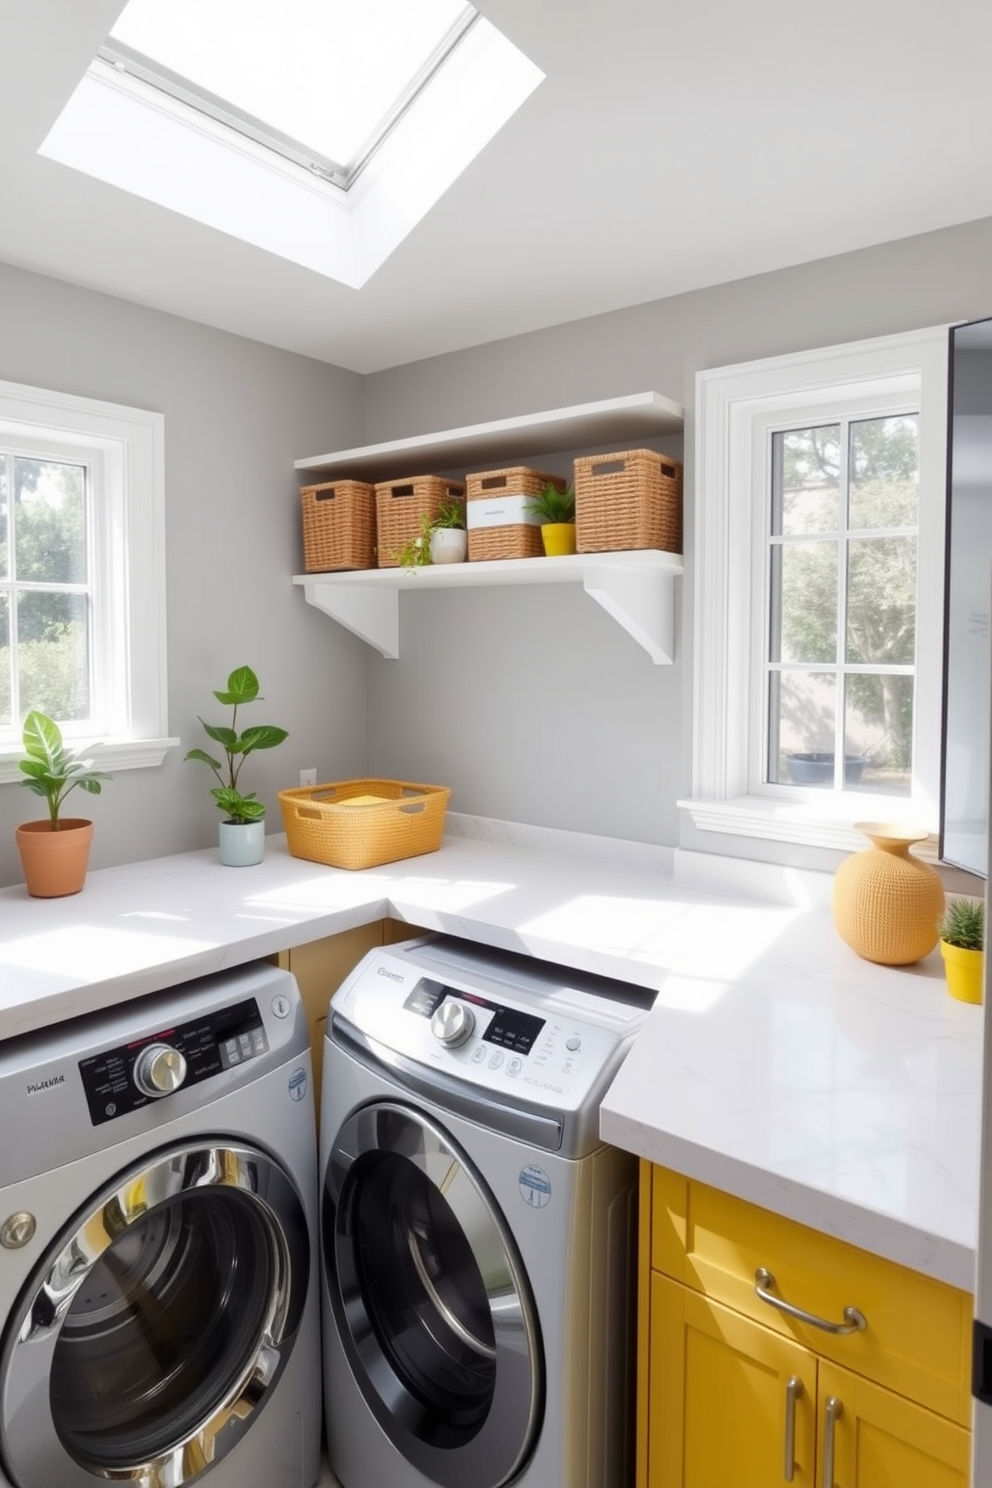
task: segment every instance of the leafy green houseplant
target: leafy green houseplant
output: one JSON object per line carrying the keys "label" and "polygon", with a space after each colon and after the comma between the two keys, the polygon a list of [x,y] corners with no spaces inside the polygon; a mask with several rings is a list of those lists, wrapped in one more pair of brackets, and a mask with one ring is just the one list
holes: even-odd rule
{"label": "leafy green houseplant", "polygon": [[[258,823],[259,830],[251,835],[252,847],[234,846],[238,839],[232,839],[231,851],[235,853],[251,852],[250,860],[238,856],[238,864],[260,861],[264,838],[264,804],[257,799],[255,792],[244,793],[240,788],[241,772],[248,756],[258,750],[274,748],[288,737],[287,730],[268,724],[253,725],[238,731],[238,709],[259,699],[259,681],[249,666],[241,666],[232,671],[228,678],[226,689],[213,691],[217,701],[232,709],[230,724],[209,724],[201,717],[199,721],[210,739],[220,746],[223,761],[200,748],[190,749],[183,759],[203,762],[211,769],[218,783],[210,789],[215,802],[224,815],[222,826],[244,827]],[[222,832],[222,860],[227,861],[224,843],[230,835]]]}
{"label": "leafy green houseplant", "polygon": [[62,807],[69,794],[77,787],[89,795],[100,795],[103,782],[113,777],[93,768],[92,761],[66,748],[60,728],[49,716],[35,709],[26,714],[22,728],[23,757],[18,766],[24,777],[19,783],[46,801],[47,818],[21,824],[14,832],[29,893],[35,897],[58,897],[80,891],[85,881],[93,830],[90,819],[63,817]]}
{"label": "leafy green houseplant", "polygon": [[429,544],[431,561],[435,564],[444,564],[464,561],[467,557],[466,505],[463,498],[452,497],[441,501],[430,524]]}
{"label": "leafy green houseplant", "polygon": [[466,524],[465,501],[456,497],[440,500],[435,514],[429,525],[431,531],[454,529],[464,529]]}
{"label": "leafy green houseplant", "polygon": [[538,495],[529,499],[526,508],[528,514],[538,518],[541,524],[566,524],[575,522],[575,495],[573,486],[569,484],[562,490],[552,482],[547,482]]}
{"label": "leafy green houseplant", "polygon": [[983,900],[961,897],[948,901],[938,928],[940,946],[949,993],[960,1001],[981,1004],[983,993],[984,969],[984,929],[985,909]]}
{"label": "leafy green houseplant", "polygon": [[405,543],[403,547],[394,555],[400,566],[410,568],[426,566],[434,562],[457,561],[464,557],[464,542],[457,544],[459,559],[437,556],[449,544],[435,542],[435,533],[464,531],[466,524],[465,503],[463,499],[452,498],[442,500],[433,516],[426,512],[421,514],[419,532]]}
{"label": "leafy green houseplant", "polygon": [[420,528],[418,533],[406,541],[402,548],[392,555],[401,567],[411,569],[428,565],[432,562],[430,547],[431,533],[431,519],[427,513],[421,513]]}
{"label": "leafy green houseplant", "polygon": [[103,781],[113,778],[109,774],[93,769],[91,760],[80,758],[78,753],[65,748],[61,730],[51,718],[36,709],[26,715],[23,725],[22,739],[25,756],[19,763],[19,768],[25,777],[19,783],[46,800],[52,832],[62,829],[61,808],[68,794],[77,787],[89,794],[100,795]]}

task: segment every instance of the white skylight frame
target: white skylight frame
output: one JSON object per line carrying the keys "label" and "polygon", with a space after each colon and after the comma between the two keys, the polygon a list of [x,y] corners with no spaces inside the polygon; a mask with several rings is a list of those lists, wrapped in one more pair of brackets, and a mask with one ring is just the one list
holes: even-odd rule
{"label": "white skylight frame", "polygon": [[382,142],[368,155],[349,190],[315,175],[311,170],[103,60],[95,58],[38,153],[354,288],[361,288],[544,79],[544,74],[481,15],[405,107]]}
{"label": "white skylight frame", "polygon": [[[480,16],[466,0],[449,0],[450,5],[460,5],[460,12],[424,56],[422,64],[409,74],[408,81],[378,118],[370,115],[363,134],[346,154],[321,151],[315,139],[287,132],[260,112],[254,113],[226,94],[211,92],[195,78],[170,69],[158,52],[146,53],[126,40],[128,29],[122,39],[115,32],[127,20],[133,4],[127,5],[105,45],[97,52],[100,60],[257,142],[348,191],[369,159]],[[299,89],[289,97],[289,113],[302,117],[293,106],[294,98],[316,92],[317,88]],[[178,60],[189,56],[188,43],[179,31],[182,41],[179,52],[167,53]],[[202,69],[208,75],[213,64],[210,58]],[[325,100],[332,84],[322,84]],[[147,40],[140,29],[129,33]],[[376,39],[379,57],[382,62],[382,46]],[[269,68],[266,76],[278,76]],[[316,133],[320,125],[311,119]],[[283,123],[293,122],[283,114]],[[285,97],[278,103],[285,108]]]}

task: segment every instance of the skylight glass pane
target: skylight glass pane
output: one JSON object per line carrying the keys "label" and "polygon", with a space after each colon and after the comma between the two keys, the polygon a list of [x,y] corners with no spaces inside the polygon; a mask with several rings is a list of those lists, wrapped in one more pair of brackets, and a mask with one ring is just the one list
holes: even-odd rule
{"label": "skylight glass pane", "polygon": [[474,9],[460,0],[319,0],[129,0],[110,36],[199,88],[338,164],[349,165],[377,131],[455,25]]}

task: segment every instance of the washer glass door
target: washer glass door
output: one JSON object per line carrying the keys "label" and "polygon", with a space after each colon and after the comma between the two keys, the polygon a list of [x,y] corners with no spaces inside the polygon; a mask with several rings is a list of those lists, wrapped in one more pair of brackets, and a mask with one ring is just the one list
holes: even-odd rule
{"label": "washer glass door", "polygon": [[285,1173],[264,1154],[248,1147],[198,1144],[172,1148],[123,1175],[80,1216],[49,1252],[11,1323],[3,1357],[3,1441],[12,1474],[23,1488],[70,1488],[102,1478],[123,1479],[142,1488],[181,1488],[229,1451],[242,1436],[286,1360],[299,1323],[309,1273],[309,1241],[302,1203]]}
{"label": "washer glass door", "polygon": [[356,1111],[336,1135],[325,1174],[322,1217],[325,1280],[339,1334],[361,1390],[377,1420],[404,1458],[442,1488],[493,1488],[512,1479],[527,1459],[537,1432],[542,1401],[543,1373],[536,1313],[520,1260],[493,1197],[453,1140],[422,1112],[391,1102],[379,1102]]}

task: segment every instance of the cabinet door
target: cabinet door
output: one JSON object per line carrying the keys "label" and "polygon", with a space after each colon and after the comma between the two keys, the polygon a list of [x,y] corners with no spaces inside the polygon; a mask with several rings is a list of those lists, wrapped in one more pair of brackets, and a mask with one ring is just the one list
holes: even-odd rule
{"label": "cabinet door", "polygon": [[380,920],[312,942],[307,943],[279,954],[278,964],[295,976],[306,1011],[311,1042],[315,1106],[319,1118],[320,1107],[323,1047],[329,1001],[334,992],[368,951],[383,944],[383,921]]}
{"label": "cabinet door", "polygon": [[[653,1267],[836,1364],[967,1428],[971,1421],[970,1366],[972,1300],[970,1294],[740,1199],[656,1167],[652,1173],[651,1259]],[[866,1330],[836,1335],[792,1317],[755,1293],[759,1267],[772,1274],[766,1290],[826,1320],[841,1322],[847,1306],[854,1306],[868,1318]]]}
{"label": "cabinet door", "polygon": [[[821,1360],[819,1376],[817,1461],[822,1488],[968,1488],[970,1469],[970,1433],[965,1429],[890,1391]],[[828,1418],[828,1406],[833,1400],[833,1424]],[[832,1465],[830,1439],[833,1435]]]}
{"label": "cabinet door", "polygon": [[650,1280],[650,1337],[648,1393],[647,1480],[637,1488],[771,1488],[789,1481],[798,1488],[813,1488],[816,1417],[817,1360],[806,1349],[654,1272]]}

